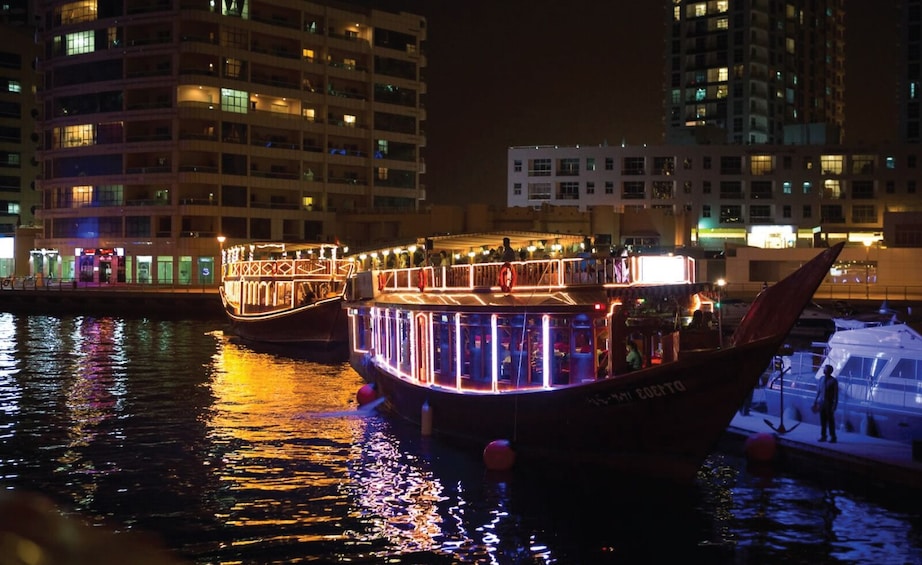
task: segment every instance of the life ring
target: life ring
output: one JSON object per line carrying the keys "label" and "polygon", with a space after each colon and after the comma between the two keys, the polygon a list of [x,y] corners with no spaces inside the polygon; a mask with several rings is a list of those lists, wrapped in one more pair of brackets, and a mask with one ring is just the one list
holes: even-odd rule
{"label": "life ring", "polygon": [[507,262],[501,266],[499,273],[499,285],[502,292],[506,293],[510,292],[516,283],[517,274],[511,263]]}
{"label": "life ring", "polygon": [[383,291],[386,285],[386,277],[384,273],[379,273],[378,278],[378,289],[379,291]]}
{"label": "life ring", "polygon": [[417,280],[417,285],[421,293],[425,290],[427,283],[427,274],[425,269],[421,268],[416,272],[418,273]]}
{"label": "life ring", "polygon": [[10,287],[12,283],[10,278],[4,278],[2,282],[2,286],[5,288],[9,288]]}

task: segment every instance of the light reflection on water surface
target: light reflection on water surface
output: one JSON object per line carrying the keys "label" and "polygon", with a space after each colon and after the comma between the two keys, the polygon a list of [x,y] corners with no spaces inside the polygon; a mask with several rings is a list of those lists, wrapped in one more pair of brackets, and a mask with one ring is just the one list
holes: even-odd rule
{"label": "light reflection on water surface", "polygon": [[591,470],[517,470],[506,476],[485,475],[478,454],[454,448],[380,415],[357,410],[354,399],[362,380],[344,364],[321,364],[236,343],[223,334],[220,323],[84,317],[24,317],[0,313],[0,487],[42,491],[90,522],[155,532],[183,556],[200,563],[382,562],[621,563],[682,557],[717,563],[774,562],[921,562],[918,514],[903,514],[852,495],[781,475],[768,481],[748,475],[738,459],[712,456],[696,489],[681,489],[626,481]]}

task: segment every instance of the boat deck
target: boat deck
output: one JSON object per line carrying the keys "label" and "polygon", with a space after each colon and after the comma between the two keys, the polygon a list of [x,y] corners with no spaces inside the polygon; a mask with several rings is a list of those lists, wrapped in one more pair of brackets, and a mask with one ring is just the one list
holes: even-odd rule
{"label": "boat deck", "polygon": [[777,434],[764,420],[771,422],[775,427],[779,427],[779,417],[753,411],[748,415],[736,414],[726,433],[738,439],[745,439],[755,433],[764,432],[775,434],[778,448],[775,461],[796,472],[819,477],[834,477],[836,486],[842,481],[853,487],[869,490],[893,493],[893,487],[900,487],[922,492],[922,460],[913,459],[913,444],[875,438],[857,432],[837,431],[837,443],[817,442],[821,430],[818,425],[785,421],[786,434]]}

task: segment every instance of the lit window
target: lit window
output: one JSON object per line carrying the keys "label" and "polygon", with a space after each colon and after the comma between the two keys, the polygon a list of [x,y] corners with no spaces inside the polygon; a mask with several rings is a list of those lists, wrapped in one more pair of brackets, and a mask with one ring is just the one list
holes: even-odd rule
{"label": "lit window", "polygon": [[248,101],[249,98],[247,92],[233,89],[221,88],[221,106],[224,111],[240,113],[247,113]]}
{"label": "lit window", "polygon": [[72,55],[90,53],[94,51],[95,47],[95,37],[93,31],[84,31],[66,35],[66,55]]}
{"label": "lit window", "polygon": [[95,144],[94,126],[90,124],[82,124],[78,125],[68,126],[53,129],[53,135],[56,147],[74,147]]}
{"label": "lit window", "polygon": [[96,0],[86,0],[66,4],[55,8],[56,15],[60,16],[60,20],[62,25],[72,24],[82,22],[93,21],[97,19],[97,11]]}
{"label": "lit window", "polygon": [[842,174],[844,165],[844,156],[840,155],[822,155],[821,160],[822,170],[824,174]]}
{"label": "lit window", "polygon": [[356,125],[356,116],[354,115],[350,115],[346,114],[345,116],[344,114],[344,122],[346,127],[353,127],[353,129]]}
{"label": "lit window", "polygon": [[89,206],[92,204],[93,188],[92,186],[85,185],[83,186],[75,186],[71,188],[72,203],[72,207],[76,208]]}
{"label": "lit window", "polygon": [[20,93],[21,91],[21,84],[17,81],[13,80],[9,80],[8,83],[8,91],[12,93]]}

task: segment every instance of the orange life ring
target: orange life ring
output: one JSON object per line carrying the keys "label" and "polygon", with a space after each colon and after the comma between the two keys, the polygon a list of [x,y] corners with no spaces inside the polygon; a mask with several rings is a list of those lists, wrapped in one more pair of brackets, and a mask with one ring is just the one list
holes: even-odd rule
{"label": "orange life ring", "polygon": [[427,274],[425,269],[421,268],[417,271],[418,275],[417,280],[417,285],[421,293],[425,290],[427,283]]}
{"label": "orange life ring", "polygon": [[378,278],[378,289],[379,291],[383,291],[386,285],[386,277],[384,273],[379,273]]}
{"label": "orange life ring", "polygon": [[510,292],[516,283],[517,274],[511,263],[507,262],[500,268],[499,275],[499,285],[502,292],[506,293]]}

